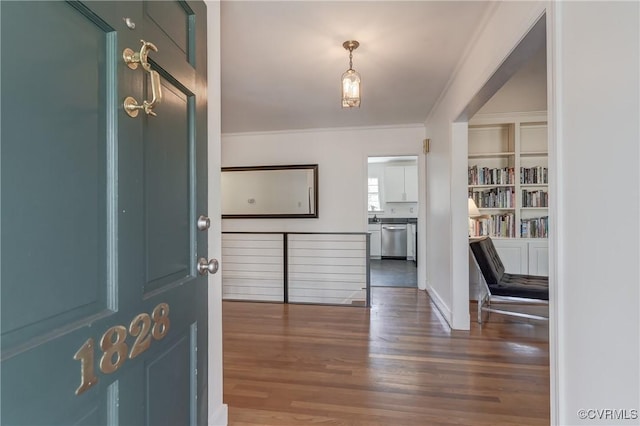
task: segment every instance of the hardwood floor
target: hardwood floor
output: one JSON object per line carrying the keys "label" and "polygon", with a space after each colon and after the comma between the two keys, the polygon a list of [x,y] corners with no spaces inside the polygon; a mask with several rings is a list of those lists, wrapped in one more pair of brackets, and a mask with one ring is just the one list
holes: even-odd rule
{"label": "hardwood floor", "polygon": [[515,322],[496,315],[480,327],[473,321],[470,332],[451,331],[423,291],[409,288],[379,288],[372,288],[373,307],[369,310],[364,308],[234,302],[223,302],[224,360],[224,401],[229,407],[229,425],[296,425],[315,424],[340,425],[545,425],[549,423],[549,383],[548,330],[546,323]]}

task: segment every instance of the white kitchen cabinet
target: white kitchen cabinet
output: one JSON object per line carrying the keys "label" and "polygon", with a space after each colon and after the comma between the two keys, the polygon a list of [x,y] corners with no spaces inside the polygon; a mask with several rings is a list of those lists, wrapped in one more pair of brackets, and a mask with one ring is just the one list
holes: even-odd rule
{"label": "white kitchen cabinet", "polygon": [[412,202],[418,202],[418,170],[417,166],[405,166],[405,177],[404,182],[405,190],[407,201]]}
{"label": "white kitchen cabinet", "polygon": [[386,202],[394,202],[403,201],[404,193],[404,166],[389,166],[385,168],[384,183],[385,192],[384,194]]}
{"label": "white kitchen cabinet", "polygon": [[370,234],[370,258],[379,259],[381,258],[381,226],[380,222],[375,224],[368,224],[368,231]]}
{"label": "white kitchen cabinet", "polygon": [[385,202],[418,202],[418,177],[417,166],[413,165],[411,166],[389,166],[385,168]]}

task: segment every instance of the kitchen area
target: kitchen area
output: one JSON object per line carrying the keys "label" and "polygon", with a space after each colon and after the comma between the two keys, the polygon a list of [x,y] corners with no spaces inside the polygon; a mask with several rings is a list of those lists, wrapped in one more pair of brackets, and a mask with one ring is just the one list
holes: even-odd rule
{"label": "kitchen area", "polygon": [[392,157],[368,157],[368,231],[371,235],[370,244],[371,286],[410,287],[417,287],[417,234],[418,198],[418,175],[417,156],[394,156]]}

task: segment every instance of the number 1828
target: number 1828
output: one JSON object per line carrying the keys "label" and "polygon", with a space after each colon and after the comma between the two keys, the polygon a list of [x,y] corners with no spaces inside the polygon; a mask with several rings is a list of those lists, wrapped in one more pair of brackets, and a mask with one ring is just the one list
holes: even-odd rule
{"label": "number 1828", "polygon": [[[117,325],[107,329],[100,339],[100,349],[102,353],[99,363],[100,371],[105,374],[111,374],[118,370],[128,358],[133,359],[147,350],[150,346],[153,339],[160,340],[166,336],[170,328],[169,307],[168,303],[160,303],[153,310],[151,314],[143,313],[136,315],[130,323],[128,329],[122,325]],[[73,358],[81,362],[81,382],[75,393],[79,395],[89,389],[98,382],[94,367],[95,346],[93,338],[89,338],[78,350]],[[136,338],[130,349],[126,341],[128,334]]]}

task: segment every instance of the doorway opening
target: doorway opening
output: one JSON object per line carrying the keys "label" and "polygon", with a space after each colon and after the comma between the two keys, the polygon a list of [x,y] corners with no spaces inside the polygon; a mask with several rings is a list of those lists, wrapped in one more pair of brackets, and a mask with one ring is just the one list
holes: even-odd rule
{"label": "doorway opening", "polygon": [[367,198],[368,230],[371,234],[370,259],[371,287],[410,287],[417,288],[417,221],[419,208],[418,183],[418,156],[378,156],[368,158],[367,189]]}
{"label": "doorway opening", "polygon": [[[469,119],[467,147],[468,165],[469,238],[491,238],[507,273],[521,275],[549,277],[549,254],[548,247],[549,225],[549,208],[547,99],[546,26],[544,15],[530,31],[507,61],[511,63],[515,71]],[[479,301],[488,290],[480,282],[475,265],[470,262],[470,298]],[[548,307],[543,306],[531,313],[548,316]]]}

